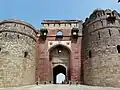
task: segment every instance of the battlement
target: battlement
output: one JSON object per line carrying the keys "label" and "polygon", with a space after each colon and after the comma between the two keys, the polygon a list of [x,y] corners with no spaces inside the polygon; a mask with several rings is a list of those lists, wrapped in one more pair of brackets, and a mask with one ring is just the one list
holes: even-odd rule
{"label": "battlement", "polygon": [[40,24],[44,25],[42,27],[49,29],[70,29],[74,27],[80,27],[81,24],[82,26],[82,21],[80,20],[42,20],[44,21]]}
{"label": "battlement", "polygon": [[90,18],[86,18],[85,21],[84,25],[88,24],[96,20],[103,19],[105,19],[109,17],[115,17],[116,19],[120,19],[120,14],[115,10],[111,11],[113,10],[108,9],[104,10],[105,9],[95,9],[89,17]]}
{"label": "battlement", "polygon": [[66,23],[64,24],[71,23],[77,23],[82,21],[80,20],[43,20],[42,24],[53,24],[51,23],[56,24],[61,24]]}

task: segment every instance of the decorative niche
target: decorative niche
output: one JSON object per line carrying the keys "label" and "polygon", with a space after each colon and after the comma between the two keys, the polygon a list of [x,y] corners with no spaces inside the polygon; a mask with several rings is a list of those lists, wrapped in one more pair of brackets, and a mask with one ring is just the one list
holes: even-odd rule
{"label": "decorative niche", "polygon": [[44,39],[46,39],[47,33],[48,35],[48,30],[44,28],[43,28],[41,29],[40,30],[40,36]]}
{"label": "decorative niche", "polygon": [[71,34],[73,38],[77,38],[78,36],[79,29],[77,28],[73,28],[71,32]]}

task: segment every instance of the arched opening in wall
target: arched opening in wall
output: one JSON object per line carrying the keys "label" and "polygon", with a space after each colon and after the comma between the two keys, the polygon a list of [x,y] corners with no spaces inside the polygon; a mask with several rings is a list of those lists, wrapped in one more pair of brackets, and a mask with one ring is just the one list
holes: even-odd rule
{"label": "arched opening in wall", "polygon": [[117,50],[119,54],[120,52],[120,45],[117,45]]}
{"label": "arched opening in wall", "polygon": [[56,83],[60,83],[58,84],[64,83],[65,79],[66,76],[62,73],[59,73],[56,77]]}
{"label": "arched opening in wall", "polygon": [[60,65],[59,65],[53,68],[53,83],[55,84],[64,82],[66,79],[66,68],[64,66]]}
{"label": "arched opening in wall", "polygon": [[62,31],[58,31],[56,35],[56,40],[62,40],[63,36],[63,32]]}
{"label": "arched opening in wall", "polygon": [[58,31],[57,34],[57,36],[63,36],[63,32],[62,31]]}
{"label": "arched opening in wall", "polygon": [[51,67],[51,72],[52,70],[51,75],[52,73],[51,77],[52,75],[51,80],[52,80],[55,85],[57,83],[56,79],[57,80],[56,76],[61,73],[65,75],[65,79],[67,83],[68,80],[72,80],[70,78],[70,55],[71,57],[70,53],[70,49],[65,46],[61,45],[58,45],[54,46],[50,49],[49,54],[49,60],[52,66]]}

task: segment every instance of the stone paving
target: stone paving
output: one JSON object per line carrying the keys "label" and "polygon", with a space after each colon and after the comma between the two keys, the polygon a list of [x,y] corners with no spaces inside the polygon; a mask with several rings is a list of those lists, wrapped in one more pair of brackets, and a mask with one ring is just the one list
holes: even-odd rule
{"label": "stone paving", "polygon": [[2,88],[0,90],[120,90],[120,88],[105,87],[95,87],[91,86],[79,85],[62,85],[60,84],[56,85],[50,84],[46,84],[48,85],[37,85],[39,86],[35,85],[25,86],[20,87],[16,87]]}

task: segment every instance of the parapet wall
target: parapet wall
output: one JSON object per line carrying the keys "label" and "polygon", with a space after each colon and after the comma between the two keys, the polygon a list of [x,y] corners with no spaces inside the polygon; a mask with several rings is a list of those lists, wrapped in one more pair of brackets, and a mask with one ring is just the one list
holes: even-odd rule
{"label": "parapet wall", "polygon": [[51,29],[71,29],[75,27],[77,28],[81,28],[81,25],[82,21],[80,20],[45,20],[40,24],[42,24],[44,28]]}

